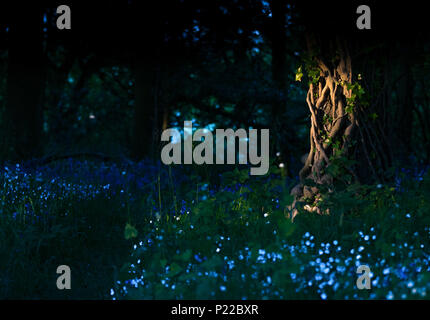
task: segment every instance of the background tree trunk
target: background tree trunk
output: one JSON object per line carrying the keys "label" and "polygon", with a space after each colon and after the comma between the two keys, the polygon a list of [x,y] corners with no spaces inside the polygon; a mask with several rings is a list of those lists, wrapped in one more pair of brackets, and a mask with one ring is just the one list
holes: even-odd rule
{"label": "background tree trunk", "polygon": [[[295,138],[295,133],[286,126],[281,119],[284,119],[286,106],[285,102],[287,93],[287,68],[286,64],[287,52],[286,48],[287,44],[286,29],[286,13],[287,15],[286,1],[280,0],[272,0],[270,3],[272,15],[271,38],[272,60],[272,79],[275,86],[276,94],[276,98],[272,105],[272,122],[274,129],[272,130],[273,134],[273,148],[272,153],[280,153],[281,162],[285,162],[289,163],[291,156],[291,152],[290,148],[291,142]],[[287,169],[291,168],[288,165]]]}
{"label": "background tree trunk", "polygon": [[154,133],[157,128],[157,125],[159,121],[158,117],[157,102],[157,92],[156,88],[157,78],[157,68],[154,64],[154,61],[148,61],[138,58],[134,67],[135,82],[134,86],[135,96],[135,110],[132,139],[132,155],[136,160],[140,160],[147,156],[153,156],[155,150],[154,139]]}
{"label": "background tree trunk", "polygon": [[42,10],[29,8],[23,10],[16,8],[11,13],[15,18],[10,26],[9,40],[10,44],[8,54],[7,99],[5,121],[6,131],[4,135],[7,158],[12,159],[28,159],[36,156],[40,149],[40,142],[42,134],[43,116],[43,99],[45,88],[45,79],[46,75],[43,45],[42,20],[43,16]]}
{"label": "background tree trunk", "polygon": [[414,96],[414,91],[415,85],[411,70],[410,63],[411,57],[410,48],[402,48],[401,56],[399,62],[401,75],[398,85],[398,109],[396,123],[399,123],[397,135],[403,146],[403,154],[408,158],[413,152],[411,143],[413,124]]}

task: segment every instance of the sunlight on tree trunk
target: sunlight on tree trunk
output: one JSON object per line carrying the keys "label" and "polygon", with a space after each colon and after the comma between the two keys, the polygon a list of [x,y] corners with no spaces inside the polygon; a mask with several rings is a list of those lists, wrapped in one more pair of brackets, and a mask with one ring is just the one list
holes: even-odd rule
{"label": "sunlight on tree trunk", "polygon": [[[318,205],[321,199],[321,191],[330,192],[347,187],[355,183],[384,182],[386,172],[391,166],[392,162],[391,149],[383,129],[387,127],[386,119],[379,119],[377,111],[386,115],[387,102],[389,97],[388,86],[384,83],[376,98],[369,95],[362,86],[361,81],[366,76],[370,79],[376,79],[375,70],[365,75],[357,73],[353,78],[352,61],[349,48],[351,44],[345,39],[330,40],[308,36],[307,39],[310,56],[306,62],[306,68],[309,78],[309,85],[306,100],[310,113],[311,124],[310,129],[310,151],[299,174],[300,183],[291,190],[291,194],[295,196],[295,201],[291,207],[293,218],[298,212],[296,206],[300,203],[306,203],[303,207],[306,211],[322,213]],[[366,89],[377,85],[368,81]],[[384,69],[381,74],[383,79]]]}
{"label": "sunlight on tree trunk", "polygon": [[[356,110],[353,104],[355,96],[353,95],[351,59],[346,42],[337,39],[335,43],[330,44],[330,51],[313,55],[307,67],[311,78],[306,98],[306,102],[310,112],[311,123],[310,132],[310,150],[305,161],[304,165],[299,174],[301,182],[291,192],[299,200],[309,201],[316,206],[320,198],[318,186],[324,185],[330,188],[336,175],[335,170],[331,166],[333,162],[345,157],[345,159],[351,155],[352,139],[358,124]],[[347,171],[351,180],[357,178],[355,172],[345,160],[343,169]],[[316,52],[316,45],[313,39],[308,37],[308,45],[311,52]],[[306,205],[304,210],[320,212],[318,208]],[[306,181],[312,181],[311,185]],[[294,215],[298,212],[295,210]]]}

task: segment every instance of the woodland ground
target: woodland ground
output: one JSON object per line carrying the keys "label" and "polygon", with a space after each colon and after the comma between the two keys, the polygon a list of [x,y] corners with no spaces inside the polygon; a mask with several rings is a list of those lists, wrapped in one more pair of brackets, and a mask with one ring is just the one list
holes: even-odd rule
{"label": "woodland ground", "polygon": [[[272,167],[269,175],[261,177],[249,176],[249,168],[219,173],[203,167],[170,167],[145,163],[109,163],[73,160],[63,160],[43,166],[19,164],[1,167],[0,175],[0,298],[39,299],[319,299],[428,299],[430,287],[430,174],[425,170],[399,170],[392,185],[351,185],[347,188],[324,196],[321,207],[330,209],[329,215],[301,212],[292,223],[287,217],[285,208],[292,200],[288,192],[295,182],[284,177],[280,168]],[[62,264],[70,265],[72,272],[72,290],[59,291],[56,287],[56,267]],[[358,290],[356,268],[363,263],[372,270],[372,290]]]}

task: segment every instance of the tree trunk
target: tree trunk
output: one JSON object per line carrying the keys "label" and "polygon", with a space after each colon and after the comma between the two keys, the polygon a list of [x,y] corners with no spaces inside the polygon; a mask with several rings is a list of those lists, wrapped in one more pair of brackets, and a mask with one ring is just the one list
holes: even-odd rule
{"label": "tree trunk", "polygon": [[[285,114],[287,90],[287,55],[286,19],[287,10],[286,1],[282,0],[272,0],[270,3],[272,13],[271,38],[272,60],[272,78],[275,88],[276,98],[272,105],[272,123],[274,136],[270,138],[274,140],[272,153],[280,154],[279,158],[281,162],[289,163],[291,158],[291,141],[296,141],[296,134],[289,126],[285,126]],[[291,174],[289,170],[291,166],[287,166],[288,173]]]}
{"label": "tree trunk", "polygon": [[33,10],[29,8],[23,11],[17,8],[10,13],[13,17],[10,28],[9,41],[7,86],[6,121],[5,125],[7,130],[5,138],[6,157],[15,160],[24,160],[36,156],[40,149],[40,142],[42,134],[43,114],[42,102],[45,88],[45,63],[43,45],[42,20],[42,11],[38,9]]}
{"label": "tree trunk", "polygon": [[[317,46],[313,38],[309,36],[307,40],[309,51],[313,56],[307,67],[310,77],[309,89],[307,93],[306,100],[310,113],[311,120],[310,135],[310,150],[304,164],[299,174],[300,182],[291,192],[296,197],[296,201],[306,201],[314,205],[319,199],[320,186],[324,185],[330,188],[337,177],[334,171],[329,169],[332,164],[342,165],[342,161],[336,160],[349,158],[353,152],[352,144],[358,123],[358,108],[353,105],[352,80],[352,65],[347,43],[338,39],[334,42]],[[343,161],[343,167],[336,170],[346,171],[351,179],[357,179],[356,174],[347,161]],[[293,218],[297,213],[297,209],[293,209]],[[319,208],[315,205],[314,209],[319,212]]]}
{"label": "tree trunk", "polygon": [[136,160],[140,160],[147,156],[152,157],[155,150],[155,146],[154,135],[159,121],[158,117],[157,102],[157,92],[156,88],[157,82],[157,70],[154,61],[147,61],[145,64],[145,60],[138,59],[134,67],[135,81],[134,87],[135,95],[135,110],[132,139],[132,155]]}
{"label": "tree trunk", "polygon": [[[322,57],[314,58],[320,73],[318,80],[309,84],[306,100],[311,116],[310,141],[310,151],[303,167],[299,175],[302,182],[308,179],[312,180],[318,184],[331,184],[333,177],[325,170],[338,150],[336,147],[341,148],[341,153],[347,153],[349,143],[356,126],[356,115],[354,110],[347,110],[348,101],[351,97],[352,91],[348,87],[352,81],[352,74],[351,59],[346,47],[342,47],[338,46],[340,56],[338,61],[333,64],[330,64],[322,60]],[[307,188],[303,192],[306,197],[312,197]]]}
{"label": "tree trunk", "polygon": [[397,134],[400,141],[403,145],[403,154],[406,161],[413,152],[411,142],[413,125],[414,94],[413,96],[415,86],[410,64],[411,58],[410,48],[402,48],[402,51],[399,65],[400,65],[401,78],[400,78],[398,86],[398,102],[399,108],[397,114],[398,117],[395,122],[399,124]]}
{"label": "tree trunk", "polygon": [[[388,152],[388,145],[381,128],[381,124],[375,111],[386,107],[383,98],[370,104],[365,98],[364,88],[360,85],[362,75],[353,76],[349,44],[346,40],[337,39],[332,41],[318,42],[313,38],[308,36],[308,46],[311,57],[307,67],[310,79],[306,100],[310,113],[311,120],[310,135],[310,150],[304,165],[299,174],[300,183],[292,189],[291,193],[295,196],[294,208],[297,202],[305,201],[312,206],[307,206],[308,210],[320,212],[318,206],[321,188],[330,191],[358,182],[362,183],[383,179],[383,172],[391,165],[391,158]],[[377,95],[384,97],[385,89],[380,89]],[[297,213],[297,209],[293,210],[293,216]]]}

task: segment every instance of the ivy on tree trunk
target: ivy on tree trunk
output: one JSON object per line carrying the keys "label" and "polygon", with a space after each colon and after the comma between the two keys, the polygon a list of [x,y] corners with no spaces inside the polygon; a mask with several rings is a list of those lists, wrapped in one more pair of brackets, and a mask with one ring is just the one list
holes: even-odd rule
{"label": "ivy on tree trunk", "polygon": [[[306,97],[306,101],[310,114],[310,149],[303,167],[299,172],[300,183],[293,188],[291,192],[295,197],[294,208],[297,203],[307,202],[308,211],[316,211],[320,213],[318,202],[321,198],[322,189],[329,192],[338,186],[346,186],[356,183],[366,181],[370,176],[375,179],[379,179],[379,167],[388,165],[383,160],[385,142],[374,138],[378,135],[378,122],[372,112],[375,108],[375,104],[370,104],[365,91],[361,83],[362,75],[358,73],[353,75],[353,65],[348,41],[339,37],[323,43],[321,38],[316,41],[316,37],[308,36],[307,40],[309,53],[305,67],[309,80],[309,85]],[[301,73],[296,79],[301,80]]]}

